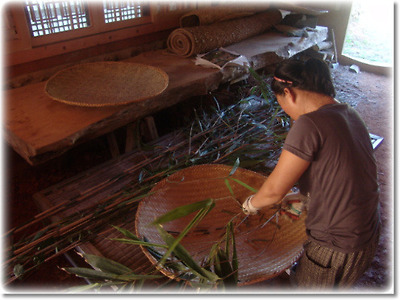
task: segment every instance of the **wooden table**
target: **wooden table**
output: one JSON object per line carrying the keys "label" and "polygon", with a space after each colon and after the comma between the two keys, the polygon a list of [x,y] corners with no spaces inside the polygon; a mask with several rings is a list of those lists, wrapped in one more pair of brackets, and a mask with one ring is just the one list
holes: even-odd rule
{"label": "wooden table", "polygon": [[[210,91],[217,89],[224,78],[223,74],[219,70],[195,65],[192,59],[179,57],[170,53],[166,50],[157,50],[143,53],[125,61],[143,63],[159,67],[169,75],[169,86],[162,94],[147,100],[128,105],[102,108],[89,108],[72,106],[54,101],[44,93],[45,82],[38,83],[11,90],[4,91],[5,106],[4,123],[5,139],[30,165],[35,165],[58,156],[77,145],[113,131],[193,96],[203,95]],[[310,32],[308,38],[298,37],[289,37],[282,34],[271,32],[228,47],[228,48],[246,56],[255,69],[261,68],[283,59],[288,58],[326,39],[329,31],[326,27],[318,27],[314,32]],[[288,50],[287,55],[282,57],[284,52]]]}
{"label": "wooden table", "polygon": [[60,155],[75,145],[113,131],[134,121],[182,101],[193,95],[206,94],[209,90],[217,88],[222,74],[217,70],[194,65],[191,60],[171,55],[162,50],[144,53],[127,61],[144,63],[162,68],[169,76],[169,86],[161,95],[139,102],[128,105],[102,108],[87,108],[68,105],[53,100],[44,93],[45,82],[29,85],[21,88],[10,90],[5,93],[5,136],[10,145],[30,164],[34,165]]}

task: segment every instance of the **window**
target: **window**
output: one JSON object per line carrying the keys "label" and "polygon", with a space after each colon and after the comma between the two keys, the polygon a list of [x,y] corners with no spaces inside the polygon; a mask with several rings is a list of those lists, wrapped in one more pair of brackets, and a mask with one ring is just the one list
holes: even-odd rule
{"label": "window", "polygon": [[104,0],[103,2],[95,3],[88,1],[50,1],[24,1],[24,7],[25,13],[28,24],[31,37],[34,39],[33,45],[38,46],[51,42],[55,42],[94,34],[151,22],[149,4],[142,4],[137,1],[118,1]]}
{"label": "window", "polygon": [[85,5],[80,1],[71,2],[65,1],[52,2],[36,1],[26,1],[26,7],[25,5],[26,14],[30,28],[31,34],[34,37],[74,30],[90,26],[87,5]]}
{"label": "window", "polygon": [[142,5],[137,2],[133,1],[121,2],[114,2],[104,1],[103,5],[104,7],[104,15],[105,23],[109,23],[116,22],[133,19],[141,17],[148,14],[145,8],[142,12]]}
{"label": "window", "polygon": [[[5,49],[7,57],[6,64],[12,66],[86,49],[102,46],[119,41],[124,41],[128,44],[138,42],[129,39],[141,36],[151,39],[156,38],[158,31],[162,37],[167,30],[178,26],[180,15],[198,6],[191,1],[162,3],[145,0],[140,1],[124,0],[126,1],[106,0],[97,1],[81,0],[25,0],[23,1],[10,1],[4,6],[2,27],[5,34],[6,45]],[[104,52],[106,48],[101,48],[98,52]]]}

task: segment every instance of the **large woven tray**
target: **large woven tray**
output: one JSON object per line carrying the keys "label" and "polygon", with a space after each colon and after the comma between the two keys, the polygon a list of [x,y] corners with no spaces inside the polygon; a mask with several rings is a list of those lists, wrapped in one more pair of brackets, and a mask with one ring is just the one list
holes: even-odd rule
{"label": "large woven tray", "polygon": [[122,62],[96,62],[92,63],[80,64],[60,71],[50,78],[46,84],[45,91],[52,99],[68,104],[80,106],[95,107],[123,105],[133,102],[145,100],[160,94],[167,88],[169,80],[168,75],[161,69],[151,66],[142,64]]}
{"label": "large woven tray", "polygon": [[[239,285],[251,284],[275,277],[292,265],[302,253],[302,245],[306,238],[304,220],[304,213],[298,221],[292,221],[281,217],[277,219],[275,217],[261,229],[261,225],[272,216],[276,209],[264,209],[262,214],[248,217],[244,222],[240,224],[245,216],[241,211],[241,207],[232,196],[225,181],[233,167],[222,165],[201,165],[184,169],[159,182],[152,190],[152,194],[140,203],[136,217],[136,232],[139,237],[146,238],[151,242],[165,244],[154,226],[147,226],[157,217],[177,207],[191,203],[211,198],[216,200],[216,205],[206,217],[180,242],[191,254],[197,262],[201,263],[208,254],[213,244],[220,240],[225,231],[225,226],[234,215],[238,215],[235,222],[236,226],[235,235],[239,266]],[[258,173],[238,168],[230,178],[235,178],[258,190],[266,178]],[[194,216],[194,214],[183,218],[163,224],[164,229],[172,234],[180,232]],[[252,191],[228,178],[236,199],[242,202]],[[156,259],[143,247],[144,252],[152,264],[157,264]],[[172,278],[174,274],[169,271],[162,269],[163,274]],[[161,253],[165,253],[161,249],[157,249]]]}

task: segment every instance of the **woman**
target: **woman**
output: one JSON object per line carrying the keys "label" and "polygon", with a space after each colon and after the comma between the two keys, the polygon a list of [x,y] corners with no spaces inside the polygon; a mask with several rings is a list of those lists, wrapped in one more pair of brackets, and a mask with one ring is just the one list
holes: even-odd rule
{"label": "woman", "polygon": [[304,252],[291,279],[298,286],[304,288],[318,288],[349,287],[367,270],[374,256],[379,234],[379,226],[377,170],[369,135],[367,128],[357,112],[346,104],[341,104],[335,100],[335,92],[328,67],[322,60],[310,59],[305,62],[297,60],[288,60],[279,65],[275,72],[271,87],[281,107],[295,121],[285,141],[281,155],[275,168],[257,193],[247,199],[243,204],[243,209],[246,214],[255,214],[259,209],[297,196],[285,196],[297,182],[300,192],[298,198],[307,199],[307,211],[306,228],[308,239],[304,246]]}

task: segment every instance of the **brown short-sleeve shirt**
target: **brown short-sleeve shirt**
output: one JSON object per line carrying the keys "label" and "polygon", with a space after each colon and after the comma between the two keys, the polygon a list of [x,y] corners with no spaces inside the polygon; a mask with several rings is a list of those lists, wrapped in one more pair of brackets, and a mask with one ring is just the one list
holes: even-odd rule
{"label": "brown short-sleeve shirt", "polygon": [[325,246],[344,252],[351,252],[359,250],[366,246],[375,234],[379,223],[378,202],[379,196],[377,180],[377,169],[372,146],[367,128],[357,112],[346,104],[328,104],[315,111],[299,117],[289,132],[283,148],[303,159],[311,162],[310,166],[298,181],[301,193],[310,195],[306,224],[307,232],[310,238]]}

